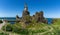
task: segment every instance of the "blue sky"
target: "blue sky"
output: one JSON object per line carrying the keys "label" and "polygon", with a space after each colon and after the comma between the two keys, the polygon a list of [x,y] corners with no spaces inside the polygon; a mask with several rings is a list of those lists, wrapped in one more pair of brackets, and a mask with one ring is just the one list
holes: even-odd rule
{"label": "blue sky", "polygon": [[24,9],[24,3],[26,2],[28,6],[28,10],[30,13],[30,15],[32,15],[36,13],[38,10],[38,12],[42,10],[44,13],[44,17],[49,18],[60,18],[60,0],[0,0],[0,17],[14,17],[18,14],[21,18],[22,14],[22,13]]}

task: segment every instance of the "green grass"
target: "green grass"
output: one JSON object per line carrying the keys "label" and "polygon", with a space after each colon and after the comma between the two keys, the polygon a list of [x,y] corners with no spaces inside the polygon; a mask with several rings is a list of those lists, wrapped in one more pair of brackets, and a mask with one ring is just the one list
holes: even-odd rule
{"label": "green grass", "polygon": [[9,34],[1,32],[0,35],[9,35]]}
{"label": "green grass", "polygon": [[60,35],[60,17],[59,19],[53,19],[57,21],[54,21],[54,23],[49,25],[48,24],[40,23],[36,23],[35,21],[29,24],[30,25],[25,25],[23,22],[14,24],[13,25],[9,24],[7,24],[13,28],[11,32],[12,32],[22,35]]}

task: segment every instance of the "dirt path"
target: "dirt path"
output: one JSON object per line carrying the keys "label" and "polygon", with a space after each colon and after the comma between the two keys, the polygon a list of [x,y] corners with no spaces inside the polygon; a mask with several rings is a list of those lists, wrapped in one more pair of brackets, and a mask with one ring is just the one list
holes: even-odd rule
{"label": "dirt path", "polygon": [[4,22],[2,23],[0,23],[0,31],[2,28],[6,23]]}
{"label": "dirt path", "polygon": [[2,30],[2,27],[7,24],[6,23],[4,20],[3,23],[0,23],[0,31],[4,33],[9,33],[9,35],[18,35],[20,34],[10,32],[6,32]]}

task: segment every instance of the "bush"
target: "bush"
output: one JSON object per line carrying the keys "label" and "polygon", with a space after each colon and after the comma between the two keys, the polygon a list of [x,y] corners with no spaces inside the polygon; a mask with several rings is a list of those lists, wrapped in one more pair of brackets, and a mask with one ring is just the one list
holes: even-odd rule
{"label": "bush", "polygon": [[14,27],[13,30],[13,32],[20,34],[28,34],[28,31],[29,30],[25,29]]}
{"label": "bush", "polygon": [[0,19],[0,23],[4,23],[1,21]]}
{"label": "bush", "polygon": [[7,26],[6,29],[6,31],[12,31],[13,28],[11,26]]}
{"label": "bush", "polygon": [[0,35],[10,35],[5,33],[1,32],[3,33],[0,33]]}
{"label": "bush", "polygon": [[2,30],[3,28],[4,32],[5,30],[8,31],[12,31],[13,29],[11,25],[9,23],[7,26],[3,26]]}

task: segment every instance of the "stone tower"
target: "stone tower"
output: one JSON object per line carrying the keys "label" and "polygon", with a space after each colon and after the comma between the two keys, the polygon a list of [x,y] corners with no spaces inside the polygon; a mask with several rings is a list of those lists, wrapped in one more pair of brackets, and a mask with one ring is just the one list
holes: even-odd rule
{"label": "stone tower", "polygon": [[28,18],[30,18],[30,13],[29,13],[27,4],[25,2],[24,9],[22,15],[22,19],[24,22],[28,21]]}
{"label": "stone tower", "polygon": [[26,5],[25,3],[23,12],[22,17],[29,15],[27,3]]}
{"label": "stone tower", "polygon": [[35,18],[37,21],[38,22],[43,22],[44,16],[43,15],[43,11],[39,11],[41,12],[37,12],[36,11]]}

